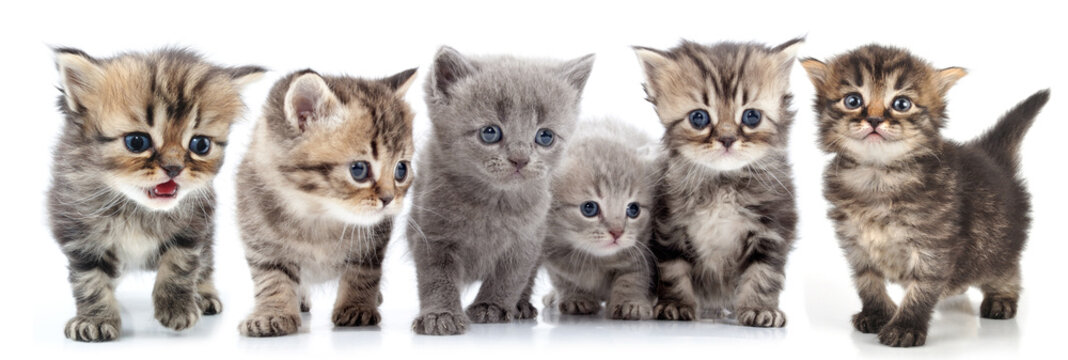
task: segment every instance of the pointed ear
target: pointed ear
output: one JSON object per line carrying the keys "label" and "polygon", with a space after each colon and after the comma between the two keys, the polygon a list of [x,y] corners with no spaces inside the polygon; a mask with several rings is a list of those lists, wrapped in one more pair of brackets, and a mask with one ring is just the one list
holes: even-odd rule
{"label": "pointed ear", "polygon": [[338,109],[339,102],[322,77],[313,72],[306,72],[292,81],[286,94],[284,109],[287,120],[303,133],[309,127],[328,120]]}
{"label": "pointed ear", "polygon": [[799,49],[803,45],[805,40],[804,37],[800,37],[788,41],[773,48],[772,50],[775,54],[776,61],[779,65],[782,72],[789,74]]}
{"label": "pointed ear", "polygon": [[564,63],[560,66],[561,73],[566,80],[572,87],[581,93],[592,71],[592,67],[595,59],[595,54],[589,54],[579,58],[568,61]]}
{"label": "pointed ear", "polygon": [[801,65],[806,71],[813,85],[818,88],[822,87],[826,82],[830,74],[830,70],[828,65],[814,58],[808,58],[801,60]]}
{"label": "pointed ear", "polygon": [[673,60],[665,53],[659,50],[649,48],[634,46],[633,48],[643,71],[645,82],[644,86],[648,99],[651,100],[655,98],[658,92],[656,79],[658,75],[673,64]]}
{"label": "pointed ear", "polygon": [[267,69],[257,66],[243,66],[239,67],[235,67],[227,68],[226,71],[230,76],[235,87],[240,90],[252,83],[261,79],[266,70]]}
{"label": "pointed ear", "polygon": [[81,108],[85,106],[86,101],[91,101],[92,95],[104,80],[104,69],[100,66],[99,62],[80,50],[69,48],[56,48],[55,52],[57,68],[60,76],[60,83],[68,109],[73,112],[79,112]]}
{"label": "pointed ear", "polygon": [[952,86],[960,79],[968,73],[964,68],[956,67],[950,67],[939,70],[935,77],[935,81],[939,91],[944,96]]}
{"label": "pointed ear", "polygon": [[476,71],[475,65],[469,60],[453,48],[444,45],[438,52],[435,57],[434,63],[429,85],[429,89],[434,95],[438,95],[444,97],[448,97],[450,88],[460,80],[469,76]]}
{"label": "pointed ear", "polygon": [[395,94],[399,98],[403,98],[413,82],[415,80],[417,72],[417,68],[412,68],[393,75],[382,80]]}

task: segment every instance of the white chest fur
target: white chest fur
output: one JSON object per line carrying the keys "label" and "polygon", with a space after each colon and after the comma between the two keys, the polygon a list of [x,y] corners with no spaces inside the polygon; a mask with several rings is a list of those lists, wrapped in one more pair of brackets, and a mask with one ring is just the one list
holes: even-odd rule
{"label": "white chest fur", "polygon": [[109,220],[108,226],[110,230],[107,234],[104,242],[110,247],[125,270],[143,269],[155,260],[158,255],[162,240],[146,232],[139,226],[121,219]]}
{"label": "white chest fur", "polygon": [[[863,215],[850,220],[845,230],[856,239],[856,245],[883,274],[888,280],[899,282],[911,277],[917,269],[921,255],[918,249],[909,242],[910,232],[908,227],[881,219]],[[892,211],[888,209],[871,208],[871,212]]]}
{"label": "white chest fur", "polygon": [[754,231],[755,227],[736,193],[729,191],[723,191],[710,201],[695,207],[691,213],[684,215],[685,229],[700,260],[698,264],[694,264],[696,268],[721,274],[730,266],[734,264],[744,248],[745,237],[749,232]]}

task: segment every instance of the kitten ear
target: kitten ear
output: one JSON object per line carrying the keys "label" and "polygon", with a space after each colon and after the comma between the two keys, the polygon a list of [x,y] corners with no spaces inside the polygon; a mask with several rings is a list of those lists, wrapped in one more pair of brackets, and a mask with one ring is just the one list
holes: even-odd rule
{"label": "kitten ear", "polygon": [[394,93],[399,98],[403,98],[413,82],[416,78],[417,68],[412,68],[396,74],[382,80]]}
{"label": "kitten ear", "polygon": [[830,70],[827,64],[813,58],[808,58],[801,60],[801,65],[806,71],[813,85],[818,88],[822,87],[827,80],[830,73]]}
{"label": "kitten ear", "polygon": [[573,88],[577,90],[581,93],[592,71],[592,67],[595,59],[595,54],[590,54],[568,61],[562,64],[559,68],[563,76]]}
{"label": "kitten ear", "polygon": [[936,85],[939,91],[942,95],[946,94],[951,87],[960,79],[968,73],[964,68],[956,67],[950,67],[939,70],[935,77]]}
{"label": "kitten ear", "polygon": [[324,80],[316,73],[308,71],[292,81],[286,94],[284,109],[287,120],[303,133],[310,124],[319,123],[329,119],[337,109],[339,102]]}
{"label": "kitten ear", "polygon": [[69,48],[55,48],[56,64],[60,77],[61,88],[68,109],[73,112],[79,112],[84,107],[87,100],[91,101],[92,95],[104,80],[104,69],[100,66],[99,62],[80,50]]}
{"label": "kitten ear", "polygon": [[804,43],[805,39],[804,37],[800,37],[788,41],[773,48],[772,50],[775,54],[775,58],[779,65],[782,72],[788,75],[796,58],[799,49]]}
{"label": "kitten ear", "polygon": [[644,47],[634,46],[633,48],[637,56],[645,77],[645,82],[644,86],[648,100],[654,99],[657,95],[657,83],[655,80],[659,74],[672,65],[673,60],[669,58],[667,54],[659,50]]}
{"label": "kitten ear", "polygon": [[242,89],[248,85],[261,79],[267,70],[262,67],[251,65],[250,66],[232,67],[224,69],[230,76],[235,87],[239,89]]}
{"label": "kitten ear", "polygon": [[430,94],[446,97],[450,95],[448,90],[453,85],[460,80],[474,73],[477,70],[474,64],[456,50],[447,46],[442,46],[436,54],[433,66],[433,71],[430,78],[429,87]]}

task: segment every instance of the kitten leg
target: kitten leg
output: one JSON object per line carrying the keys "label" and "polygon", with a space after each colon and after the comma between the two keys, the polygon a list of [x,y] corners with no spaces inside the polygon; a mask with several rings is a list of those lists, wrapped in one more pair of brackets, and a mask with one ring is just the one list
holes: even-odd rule
{"label": "kitten leg", "polygon": [[214,252],[211,242],[207,242],[204,247],[201,253],[201,266],[200,275],[197,284],[197,291],[199,303],[204,315],[213,315],[221,313],[223,308],[221,300],[213,281],[214,265]]}
{"label": "kitten leg", "polygon": [[173,243],[163,248],[158,263],[156,282],[152,293],[155,310],[155,318],[164,326],[174,330],[184,330],[195,325],[203,312],[198,303],[198,286],[197,281],[200,275],[201,261],[200,256],[202,249],[197,242],[189,238],[179,237]]}
{"label": "kitten leg", "polygon": [[659,263],[659,282],[657,287],[658,301],[654,309],[654,313],[657,319],[664,320],[674,320],[691,321],[696,319],[696,301],[691,276],[692,264],[681,258],[678,258]]}
{"label": "kitten leg", "polygon": [[78,252],[68,252],[70,263],[70,274],[69,278],[76,303],[76,316],[67,322],[64,332],[67,338],[78,341],[92,342],[109,341],[118,338],[121,328],[121,324],[118,304],[114,294],[117,265],[106,257],[99,257]]}
{"label": "kitten leg", "polygon": [[423,335],[457,335],[466,332],[468,319],[462,309],[459,288],[462,271],[462,264],[455,253],[428,241],[425,248],[413,247],[412,253],[417,267],[417,275],[418,291],[420,299],[420,313],[413,321],[412,328],[415,333]]}
{"label": "kitten leg", "polygon": [[551,306],[555,305],[562,314],[573,315],[590,315],[595,314],[601,310],[601,298],[594,294],[579,287],[560,274],[550,274],[554,289],[551,294],[552,299],[546,299],[552,303],[547,302],[545,306]]}
{"label": "kitten leg", "polygon": [[882,273],[871,263],[867,254],[858,249],[850,247],[846,250],[853,272],[853,280],[862,304],[862,308],[860,312],[853,315],[852,322],[855,329],[863,333],[878,333],[890,320],[898,308],[889,296],[886,289],[886,281]]}
{"label": "kitten leg", "polygon": [[980,309],[980,314],[982,318],[999,319],[1012,319],[1016,315],[1019,296],[1021,290],[1019,269],[1015,268],[1012,272],[1000,278],[980,286],[984,296]]}
{"label": "kitten leg", "polygon": [[784,269],[789,246],[782,241],[768,236],[748,238],[747,250],[740,266],[744,267],[736,293],[735,313],[738,323],[745,326],[758,327],[783,327],[787,321],[785,315],[778,307],[779,294],[782,290],[785,279]]}
{"label": "kitten leg", "polygon": [[622,320],[644,320],[653,318],[653,310],[651,300],[650,286],[652,275],[644,271],[634,271],[617,275],[613,281],[611,292],[609,296],[607,316],[611,319]]}
{"label": "kitten leg", "polygon": [[[516,315],[517,305],[524,287],[530,283],[530,277],[537,260],[524,259],[522,255],[528,252],[512,251],[507,253],[498,261],[493,273],[488,276],[482,284],[474,302],[465,310],[468,316],[474,323],[502,323],[511,321]],[[525,300],[529,303],[529,299]]]}
{"label": "kitten leg", "polygon": [[901,305],[890,321],[879,332],[879,340],[882,344],[895,347],[906,347],[921,346],[925,344],[930,319],[940,294],[944,293],[945,287],[943,281],[922,280],[909,283],[906,288],[906,293]]}
{"label": "kitten leg", "polygon": [[389,238],[388,230],[383,234],[373,237],[380,240],[371,254],[364,254],[361,258],[345,260],[348,267],[343,274],[340,281],[338,293],[332,316],[333,323],[337,326],[366,326],[377,325],[381,320],[381,316],[377,308],[381,301],[380,282],[382,274],[382,262],[385,255],[385,246]]}
{"label": "kitten leg", "polygon": [[516,308],[516,319],[532,319],[537,316],[538,312],[531,302],[531,299],[533,290],[540,265],[535,265],[527,282],[527,284],[520,296],[520,299],[517,304]]}
{"label": "kitten leg", "polygon": [[291,334],[297,331],[301,325],[299,293],[300,289],[299,267],[294,264],[255,262],[249,258],[250,269],[255,286],[255,307],[252,313],[237,327],[242,335],[253,337],[260,337],[279,336]]}

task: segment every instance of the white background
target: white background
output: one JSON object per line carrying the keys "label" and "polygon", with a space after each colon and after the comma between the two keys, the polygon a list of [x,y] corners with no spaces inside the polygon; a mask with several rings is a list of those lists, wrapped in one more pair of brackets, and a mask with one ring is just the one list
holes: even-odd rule
{"label": "white background", "polygon": [[[121,358],[143,357],[172,358],[229,356],[279,358],[309,357],[426,356],[520,357],[575,356],[604,358],[690,355],[704,358],[812,356],[843,358],[880,355],[938,357],[1063,356],[1064,286],[1064,179],[1065,89],[1064,10],[1060,5],[1017,1],[992,5],[899,1],[873,3],[801,1],[778,3],[739,1],[727,3],[654,1],[593,5],[570,1],[399,4],[257,3],[178,1],[163,3],[5,2],[0,13],[4,54],[0,91],[4,123],[2,199],[4,278],[0,353],[7,359],[49,355]],[[1039,117],[1023,146],[1023,172],[1034,195],[1034,224],[1023,260],[1024,291],[1017,319],[1008,321],[981,320],[976,313],[981,296],[975,291],[943,302],[934,316],[927,346],[915,350],[888,349],[878,344],[875,336],[855,333],[848,318],[860,308],[846,264],[835,242],[821,192],[821,171],[829,157],[817,150],[811,105],[813,89],[799,65],[791,76],[798,112],[790,143],[801,213],[798,244],[790,259],[781,303],[790,321],[785,329],[753,329],[712,322],[618,322],[546,314],[534,322],[504,325],[473,325],[466,336],[439,338],[414,336],[408,328],[417,311],[413,265],[403,240],[394,238],[385,267],[383,324],[370,329],[335,329],[329,321],[335,287],[327,284],[315,293],[312,310],[299,334],[283,338],[246,339],[235,328],[252,307],[251,283],[234,222],[234,173],[270,85],[286,72],[310,67],[322,72],[381,77],[415,66],[426,70],[437,47],[445,43],[471,54],[503,53],[565,59],[595,52],[598,56],[585,95],[584,116],[617,116],[658,136],[662,130],[640,87],[642,78],[630,45],[670,48],[683,38],[706,43],[723,40],[758,41],[774,45],[800,35],[808,35],[800,56],[826,57],[872,42],[904,46],[939,66],[964,66],[971,72],[949,93],[950,121],[944,135],[967,140],[990,126],[1001,113],[1038,89],[1053,88],[1052,100]],[[103,58],[126,50],[145,50],[167,45],[191,46],[219,64],[262,64],[273,71],[244,93],[250,112],[233,128],[226,165],[215,183],[220,195],[217,223],[217,281],[226,308],[222,315],[203,318],[195,329],[179,333],[165,329],[153,320],[150,297],[152,274],[129,275],[118,289],[123,319],[121,340],[106,344],[79,344],[64,338],[61,329],[74,312],[63,257],[48,232],[44,205],[53,148],[62,120],[55,108],[57,79],[51,45],[73,46]],[[423,72],[407,98],[417,113],[417,138],[425,138],[428,121],[422,99]],[[540,278],[536,297],[548,290],[548,279]]]}

